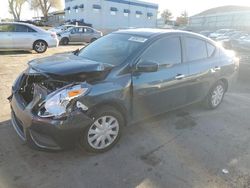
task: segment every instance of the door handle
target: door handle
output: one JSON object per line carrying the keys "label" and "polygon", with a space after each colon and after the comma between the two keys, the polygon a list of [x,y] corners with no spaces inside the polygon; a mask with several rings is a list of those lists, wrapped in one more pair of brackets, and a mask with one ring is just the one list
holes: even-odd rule
{"label": "door handle", "polygon": [[186,76],[182,74],[177,74],[175,78],[176,80],[180,80],[184,78]]}
{"label": "door handle", "polygon": [[221,70],[221,67],[216,66],[210,70],[212,71],[210,72],[216,72]]}

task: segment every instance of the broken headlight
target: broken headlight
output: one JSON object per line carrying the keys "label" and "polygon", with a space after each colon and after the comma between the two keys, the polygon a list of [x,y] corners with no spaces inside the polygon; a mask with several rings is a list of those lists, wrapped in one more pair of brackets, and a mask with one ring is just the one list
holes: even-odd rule
{"label": "broken headlight", "polygon": [[41,106],[40,111],[39,109],[38,115],[41,117],[60,117],[64,115],[67,111],[67,108],[70,103],[71,100],[75,98],[86,94],[88,90],[88,88],[84,87],[81,85],[73,85],[52,93],[49,95],[48,96],[45,101]]}

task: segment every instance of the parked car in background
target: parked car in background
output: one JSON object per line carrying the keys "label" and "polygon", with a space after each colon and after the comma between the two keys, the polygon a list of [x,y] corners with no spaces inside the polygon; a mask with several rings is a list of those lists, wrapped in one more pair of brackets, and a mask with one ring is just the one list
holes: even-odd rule
{"label": "parked car in background", "polygon": [[237,39],[237,37],[242,35],[243,32],[241,31],[231,31],[233,32],[228,32],[220,36],[215,39],[216,41],[220,41],[225,40],[236,37]]}
{"label": "parked car in background", "polygon": [[18,135],[33,148],[57,150],[73,146],[77,143],[89,152],[103,152],[108,150],[116,144],[121,136],[123,127],[128,123],[135,122],[179,108],[192,103],[203,101],[208,108],[215,109],[221,104],[225,93],[231,85],[231,81],[237,75],[239,64],[238,59],[211,40],[196,34],[188,32],[172,30],[142,29],[135,29],[131,30],[121,30],[105,36],[85,47],[70,54],[56,55],[31,61],[28,68],[18,77],[12,88],[12,94],[9,98],[12,112],[12,124]]}
{"label": "parked car in background", "polygon": [[239,40],[243,39],[250,34],[243,32],[238,32],[240,33],[236,33],[228,37],[224,37],[224,39],[219,40],[223,46],[224,48],[229,49],[233,49],[233,46],[237,43],[238,43]]}
{"label": "parked car in background", "polygon": [[64,32],[70,28],[74,27],[76,25],[63,25],[50,29],[49,30],[49,31],[57,33],[57,34],[60,33]]}
{"label": "parked car in background", "polygon": [[64,32],[57,34],[61,45],[66,45],[71,42],[82,42],[89,43],[94,41],[99,38],[103,36],[102,32],[100,31],[98,31],[90,27],[84,26],[76,26],[70,28]]}
{"label": "parked car in background", "polygon": [[241,50],[250,51],[250,36],[248,35],[246,36],[244,36],[240,38],[237,40],[232,41],[231,44],[232,48],[235,50]]}
{"label": "parked car in background", "polygon": [[34,50],[38,53],[42,53],[46,51],[48,47],[57,47],[59,42],[55,33],[49,32],[42,29],[31,24],[16,22],[3,22],[5,23],[0,23],[0,50]]}
{"label": "parked car in background", "polygon": [[221,30],[217,30],[217,31],[210,34],[209,37],[210,38],[214,40],[219,37],[229,32],[235,31],[232,29],[219,29]]}
{"label": "parked car in background", "polygon": [[201,31],[198,33],[204,36],[207,37],[212,33],[214,32],[207,30],[203,30],[205,31]]}

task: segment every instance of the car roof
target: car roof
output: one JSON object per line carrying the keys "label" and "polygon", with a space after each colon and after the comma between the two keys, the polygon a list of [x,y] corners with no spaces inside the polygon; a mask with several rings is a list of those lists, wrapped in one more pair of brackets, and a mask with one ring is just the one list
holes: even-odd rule
{"label": "car roof", "polygon": [[170,29],[159,29],[143,28],[140,28],[136,29],[132,29],[120,30],[113,33],[116,33],[127,34],[140,36],[144,37],[149,38],[164,34],[190,34],[200,36],[202,36],[195,33],[186,31]]}
{"label": "car roof", "polygon": [[27,23],[23,22],[0,22],[0,24],[14,24],[21,25],[25,25],[30,27],[38,32],[45,32],[47,31],[43,29],[32,24]]}

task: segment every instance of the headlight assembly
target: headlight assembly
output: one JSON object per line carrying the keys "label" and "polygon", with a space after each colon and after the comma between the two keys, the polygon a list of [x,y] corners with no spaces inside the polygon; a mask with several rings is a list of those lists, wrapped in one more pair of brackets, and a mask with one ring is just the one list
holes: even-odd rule
{"label": "headlight assembly", "polygon": [[86,94],[88,90],[88,88],[84,87],[81,85],[73,85],[54,92],[47,96],[46,100],[45,101],[41,106],[40,111],[39,109],[38,115],[41,117],[60,117],[64,115],[67,111],[67,107],[70,103],[71,100],[75,98]]}

